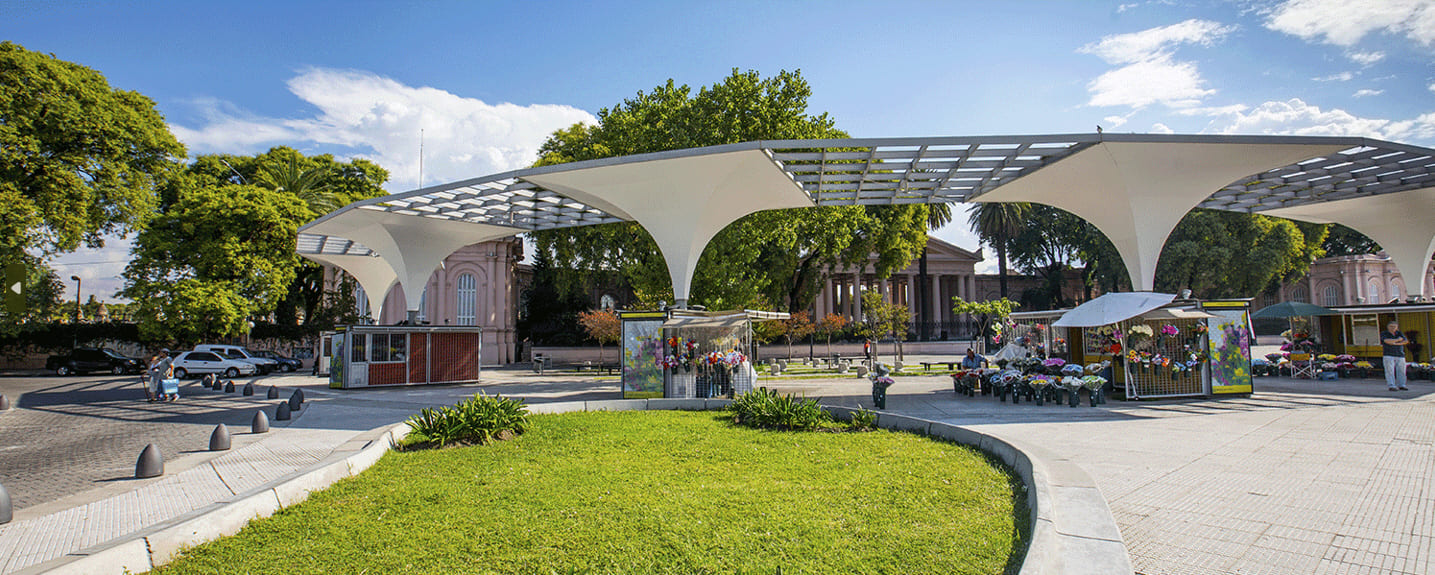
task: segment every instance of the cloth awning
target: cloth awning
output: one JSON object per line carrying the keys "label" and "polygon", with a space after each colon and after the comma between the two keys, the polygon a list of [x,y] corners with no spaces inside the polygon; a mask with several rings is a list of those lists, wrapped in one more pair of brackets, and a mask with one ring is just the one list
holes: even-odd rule
{"label": "cloth awning", "polygon": [[1333,315],[1338,313],[1331,309],[1308,303],[1287,301],[1262,308],[1252,315],[1252,319],[1273,318],[1280,318]]}
{"label": "cloth awning", "polygon": [[1169,304],[1175,299],[1175,295],[1150,292],[1120,292],[1102,295],[1072,309],[1051,325],[1055,327],[1094,327],[1112,324],[1141,315]]}
{"label": "cloth awning", "polygon": [[1147,320],[1170,320],[1193,319],[1204,319],[1218,317],[1200,310],[1172,307],[1164,307],[1142,314],[1140,317]]}
{"label": "cloth awning", "polygon": [[751,310],[710,312],[686,310],[673,310],[669,318],[664,323],[663,328],[727,328],[740,327],[750,321],[771,321],[788,319],[790,315],[784,312],[771,312]]}

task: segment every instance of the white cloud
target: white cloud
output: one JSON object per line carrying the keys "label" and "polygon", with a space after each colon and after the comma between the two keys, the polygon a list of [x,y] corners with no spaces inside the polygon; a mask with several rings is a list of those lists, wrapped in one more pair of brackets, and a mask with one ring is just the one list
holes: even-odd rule
{"label": "white cloud", "polygon": [[1347,58],[1363,66],[1369,66],[1379,62],[1385,58],[1386,54],[1382,51],[1362,52],[1356,51],[1346,53]]}
{"label": "white cloud", "polygon": [[413,87],[366,71],[307,69],[288,82],[289,91],[318,110],[313,116],[297,118],[269,118],[249,114],[217,101],[199,101],[206,122],[201,127],[170,126],[176,135],[196,153],[254,153],[278,144],[301,147],[305,144],[336,145],[355,149],[355,156],[371,159],[391,172],[390,191],[411,189],[418,184],[420,129],[424,139],[424,184],[431,184],[490,174],[523,167],[535,160],[538,148],[552,131],[581,122],[595,122],[595,118],[585,111],[566,105],[518,105],[506,103],[493,104],[430,87]]}
{"label": "white cloud", "polygon": [[1360,117],[1340,109],[1324,110],[1297,98],[1284,101],[1269,101],[1248,110],[1213,115],[1213,120],[1205,131],[1232,134],[1276,134],[1326,136],[1363,136],[1395,141],[1410,142],[1430,141],[1435,138],[1435,111],[1409,120],[1396,120]]}
{"label": "white cloud", "polygon": [[1327,82],[1338,81],[1343,82],[1352,80],[1354,78],[1354,74],[1349,71],[1346,71],[1323,77],[1315,77],[1311,80],[1318,82]]}
{"label": "white cloud", "polygon": [[1360,89],[1351,96],[1354,98],[1360,98],[1380,95],[1384,93],[1384,89]]}
{"label": "white cloud", "polygon": [[1162,123],[1159,122],[1152,125],[1150,129],[1150,133],[1159,134],[1172,134],[1176,132],[1173,129]]}
{"label": "white cloud", "polygon": [[74,252],[57,256],[50,263],[65,285],[63,299],[72,303],[75,299],[75,282],[69,277],[76,276],[81,278],[81,299],[88,301],[90,294],[95,295],[99,301],[129,301],[114,295],[125,286],[121,274],[130,259],[129,252],[133,239],[114,236],[105,236],[105,246],[97,249],[82,247]]}
{"label": "white cloud", "polygon": [[1113,129],[1117,128],[1125,124],[1128,120],[1128,116],[1118,116],[1115,115],[1111,116],[1107,116],[1103,118],[1103,122],[1107,123],[1110,128]]}
{"label": "white cloud", "polygon": [[1092,106],[1126,106],[1140,108],[1157,102],[1175,108],[1195,106],[1205,97],[1216,91],[1204,88],[1204,83],[1194,64],[1183,62],[1172,62],[1166,56],[1155,60],[1139,62],[1106,72],[1087,85],[1092,97],[1088,103]]}
{"label": "white cloud", "polygon": [[1435,83],[1431,83],[1428,87],[1428,88],[1431,92],[1435,92]]}
{"label": "white cloud", "polygon": [[1234,30],[1234,26],[1224,26],[1216,22],[1192,19],[1175,24],[1132,33],[1105,36],[1100,41],[1078,49],[1079,53],[1093,54],[1112,64],[1131,64],[1170,55],[1171,50],[1182,44],[1212,45]]}
{"label": "white cloud", "polygon": [[1129,3],[1125,4],[1120,4],[1116,9],[1116,13],[1123,13],[1129,10],[1139,7],[1139,3]]}
{"label": "white cloud", "polygon": [[1435,0],[1381,0],[1357,2],[1349,0],[1288,0],[1271,11],[1265,25],[1269,29],[1297,36],[1308,41],[1318,41],[1346,47],[1353,46],[1369,33],[1380,32],[1404,36],[1422,45],[1429,46],[1435,43]]}
{"label": "white cloud", "polygon": [[1157,103],[1176,108],[1196,106],[1215,90],[1204,88],[1204,81],[1193,63],[1173,60],[1173,50],[1181,45],[1192,44],[1209,46],[1220,40],[1236,28],[1211,21],[1192,19],[1180,23],[1133,33],[1106,36],[1097,42],[1081,47],[1077,52],[1095,55],[1111,64],[1121,66],[1102,74],[1087,85],[1092,96],[1088,104],[1092,106],[1125,106],[1140,108]]}

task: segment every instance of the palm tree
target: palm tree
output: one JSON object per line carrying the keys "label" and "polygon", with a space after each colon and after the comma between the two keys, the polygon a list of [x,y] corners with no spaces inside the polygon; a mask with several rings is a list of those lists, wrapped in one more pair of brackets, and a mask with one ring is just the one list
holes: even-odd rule
{"label": "palm tree", "polygon": [[321,168],[301,169],[296,158],[292,157],[285,162],[263,166],[259,176],[261,182],[278,191],[288,192],[305,202],[308,207],[317,214],[326,214],[340,207],[339,197],[329,189],[324,179],[328,174],[328,170]]}
{"label": "palm tree", "polygon": [[1007,252],[1011,242],[1020,233],[1027,222],[1031,204],[1022,202],[993,203],[979,203],[969,210],[969,224],[972,230],[978,234],[984,242],[996,249],[998,256],[1000,293],[1003,298],[1008,296],[1007,274],[1008,270]]}

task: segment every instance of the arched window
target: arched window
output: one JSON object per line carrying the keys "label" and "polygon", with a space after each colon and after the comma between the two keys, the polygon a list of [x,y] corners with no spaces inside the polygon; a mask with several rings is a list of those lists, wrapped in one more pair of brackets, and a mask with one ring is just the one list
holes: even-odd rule
{"label": "arched window", "polygon": [[1291,301],[1298,302],[1308,303],[1309,299],[1306,287],[1302,286],[1297,286],[1291,293]]}
{"label": "arched window", "polygon": [[360,285],[356,284],[355,294],[356,302],[356,315],[362,318],[369,316],[371,310],[365,289]]}
{"label": "arched window", "polygon": [[421,295],[421,299],[417,313],[416,320],[420,323],[427,321],[427,287],[426,285]]}
{"label": "arched window", "polygon": [[477,286],[475,277],[468,272],[458,276],[456,294],[456,324],[461,325],[476,325],[477,293]]}
{"label": "arched window", "polygon": [[1263,307],[1268,307],[1276,304],[1277,302],[1276,293],[1265,293],[1263,300]]}
{"label": "arched window", "polygon": [[1368,282],[1368,287],[1366,303],[1383,303],[1386,301],[1382,296],[1381,282],[1379,278],[1370,278]]}
{"label": "arched window", "polygon": [[1322,305],[1326,307],[1333,307],[1341,304],[1338,289],[1333,285],[1329,285],[1324,288],[1323,293]]}
{"label": "arched window", "polygon": [[600,297],[600,308],[606,310],[613,310],[616,306],[616,300],[611,294],[605,294]]}
{"label": "arched window", "polygon": [[1392,279],[1390,283],[1390,297],[1397,299],[1405,299],[1405,292],[1404,287],[1399,280]]}

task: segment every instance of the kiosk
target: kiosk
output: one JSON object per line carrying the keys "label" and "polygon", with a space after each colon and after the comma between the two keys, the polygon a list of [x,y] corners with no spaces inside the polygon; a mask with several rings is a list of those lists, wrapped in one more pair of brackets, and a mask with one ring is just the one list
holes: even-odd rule
{"label": "kiosk", "polygon": [[329,387],[337,389],[474,382],[480,379],[481,329],[477,327],[390,326],[354,325],[339,327],[334,333],[326,334],[320,340],[319,365],[328,367]]}
{"label": "kiosk", "polygon": [[622,389],[624,398],[649,398],[653,397],[690,398],[732,397],[751,390],[757,377],[753,367],[752,322],[782,320],[789,318],[788,313],[745,310],[711,312],[694,310],[675,309],[666,311],[632,311],[619,313],[622,323]]}

